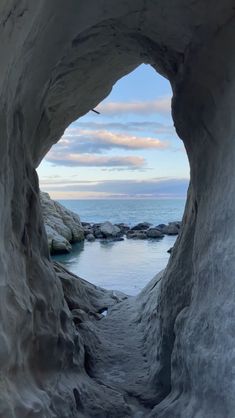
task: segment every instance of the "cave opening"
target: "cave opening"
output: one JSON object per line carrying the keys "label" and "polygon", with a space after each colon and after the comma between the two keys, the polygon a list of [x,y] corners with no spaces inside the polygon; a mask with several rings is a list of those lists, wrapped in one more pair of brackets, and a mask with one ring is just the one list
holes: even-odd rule
{"label": "cave opening", "polygon": [[[180,222],[183,214],[188,184],[189,170],[187,157],[182,141],[177,137],[171,115],[171,100],[172,92],[169,81],[160,75],[149,65],[142,64],[115,84],[107,98],[96,106],[95,112],[90,112],[74,122],[66,129],[61,139],[48,153],[38,169],[41,190],[51,194],[51,198],[57,200],[68,209],[78,214],[84,226],[85,242],[73,243],[72,248],[64,252],[58,248],[58,254],[51,248],[54,260],[61,262],[72,272],[99,286],[120,291],[130,295],[136,295],[154,275],[165,268],[179,230],[173,227],[164,235],[164,239],[157,237],[153,229],[160,225],[159,229],[171,222]],[[103,235],[94,225],[108,222],[120,229],[120,224],[124,224],[130,229],[128,234],[127,228],[112,237]],[[61,233],[61,226],[46,217],[46,227],[54,227],[57,233]],[[131,236],[131,228],[142,223],[146,223],[146,229]],[[89,237],[93,234],[94,240]]]}
{"label": "cave opening", "polygon": [[[43,417],[47,418],[108,417],[173,417],[235,417],[233,365],[235,340],[234,279],[235,226],[234,222],[235,192],[234,172],[235,162],[234,131],[235,64],[234,47],[234,5],[232,0],[218,2],[152,1],[70,1],[65,5],[62,0],[41,1],[34,5],[29,0],[21,1],[1,2],[1,64],[0,96],[1,118],[0,187],[1,193],[0,212],[1,224],[0,261],[1,265],[0,344],[1,385],[0,398],[0,416],[7,418]],[[190,182],[182,228],[166,269],[152,280],[137,297],[127,298],[120,294],[102,289],[76,277],[51,260],[41,214],[38,181],[35,168],[72,122],[97,106],[109,93],[114,83],[143,63],[148,63],[170,80],[173,91],[172,109],[175,126],[186,147],[190,163]],[[110,314],[101,317],[107,307]]]}

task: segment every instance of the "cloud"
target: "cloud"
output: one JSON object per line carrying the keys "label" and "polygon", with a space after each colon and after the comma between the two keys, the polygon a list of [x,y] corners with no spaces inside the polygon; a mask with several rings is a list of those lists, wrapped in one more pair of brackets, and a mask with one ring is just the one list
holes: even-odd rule
{"label": "cloud", "polygon": [[145,164],[146,160],[142,157],[136,156],[102,155],[104,156],[97,155],[114,149],[131,150],[151,149],[162,150],[169,148],[169,143],[153,137],[129,135],[121,133],[104,130],[87,130],[76,128],[69,128],[59,142],[49,152],[46,157],[46,160],[56,165],[84,167],[108,167],[114,169],[126,169],[131,170],[142,169],[146,169]]}
{"label": "cloud", "polygon": [[161,141],[160,139],[151,137],[145,137],[112,132],[107,130],[82,130],[78,128],[71,130],[67,130],[65,134],[56,146],[56,150],[59,152],[68,153],[89,153],[93,154],[113,149],[133,150],[148,149],[158,149],[162,150],[170,147],[168,141]]}
{"label": "cloud", "polygon": [[127,114],[149,115],[158,113],[159,114],[170,114],[171,110],[171,96],[167,96],[157,99],[159,100],[147,101],[123,102],[108,102],[102,103],[96,108],[103,116]]}
{"label": "cloud", "polygon": [[85,154],[82,155],[78,154],[69,153],[65,154],[59,150],[54,149],[50,151],[46,158],[48,161],[57,165],[73,167],[113,167],[111,168],[120,167],[124,167],[128,170],[134,170],[143,168],[145,164],[145,159],[141,157],[133,156],[101,156]]}
{"label": "cloud", "polygon": [[152,178],[144,180],[114,180],[92,181],[80,181],[65,179],[57,180],[53,183],[50,178],[49,181],[45,180],[40,182],[42,189],[52,193],[60,193],[62,195],[66,196],[66,193],[72,193],[75,197],[82,196],[96,197],[103,194],[104,196],[108,197],[137,198],[143,197],[144,198],[185,198],[187,191],[189,180],[186,178],[181,179],[169,178]]}
{"label": "cloud", "polygon": [[159,122],[151,121],[143,121],[137,122],[139,121],[117,122],[91,122],[93,121],[83,122],[80,118],[78,121],[73,123],[66,131],[66,133],[71,133],[71,134],[79,128],[94,130],[109,130],[113,131],[119,130],[117,131],[134,132],[147,132],[145,131],[151,132],[155,134],[161,134],[176,135],[176,133],[173,125],[167,125]]}

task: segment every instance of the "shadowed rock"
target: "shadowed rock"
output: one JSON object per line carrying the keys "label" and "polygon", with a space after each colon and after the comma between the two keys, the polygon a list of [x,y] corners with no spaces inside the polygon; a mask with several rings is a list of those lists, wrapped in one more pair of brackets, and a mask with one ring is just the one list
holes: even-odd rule
{"label": "shadowed rock", "polygon": [[[12,0],[0,2],[0,131],[0,278],[1,292],[0,315],[0,367],[1,371],[0,418],[42,417],[47,418],[137,417],[160,418],[234,418],[235,404],[234,354],[235,340],[234,276],[235,264],[235,128],[234,107],[235,103],[234,0],[200,1],[89,0],[49,1]],[[142,63],[148,63],[170,81],[173,93],[172,114],[176,131],[184,143],[189,158],[191,178],[182,226],[165,272],[151,282],[138,297],[123,300],[93,286],[68,278],[68,272],[54,271],[50,257],[42,215],[36,169],[50,148],[59,140],[70,123],[95,108],[109,93],[115,83]],[[99,315],[115,298],[117,303],[102,320]]]}

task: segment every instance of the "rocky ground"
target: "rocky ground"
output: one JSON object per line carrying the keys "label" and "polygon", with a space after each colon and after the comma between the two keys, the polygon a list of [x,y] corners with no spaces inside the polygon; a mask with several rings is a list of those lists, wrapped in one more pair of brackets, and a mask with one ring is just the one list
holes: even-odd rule
{"label": "rocky ground", "polygon": [[169,223],[168,225],[162,224],[155,226],[147,222],[142,222],[132,227],[124,223],[112,224],[111,222],[107,221],[103,223],[95,223],[81,222],[80,217],[57,202],[50,199],[49,194],[41,192],[41,202],[44,221],[47,234],[49,247],[52,254],[69,252],[73,249],[71,244],[77,242],[85,240],[89,241],[102,240],[118,241],[126,239],[161,239],[166,235],[178,235],[182,223],[178,221]]}

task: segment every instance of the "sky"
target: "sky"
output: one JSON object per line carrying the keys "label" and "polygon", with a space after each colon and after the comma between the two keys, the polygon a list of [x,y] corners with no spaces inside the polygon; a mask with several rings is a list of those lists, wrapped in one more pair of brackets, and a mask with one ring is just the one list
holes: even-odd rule
{"label": "sky", "polygon": [[41,190],[46,191],[55,199],[109,199],[120,198],[124,199],[141,198],[185,198],[189,180],[189,169],[187,156],[182,141],[178,138],[174,128],[170,110],[172,91],[169,82],[155,71],[151,66],[143,64],[134,71],[121,79],[115,84],[111,93],[105,100],[96,107],[100,114],[91,111],[86,115],[74,122],[67,128],[59,142],[53,146],[38,168],[38,172]]}

